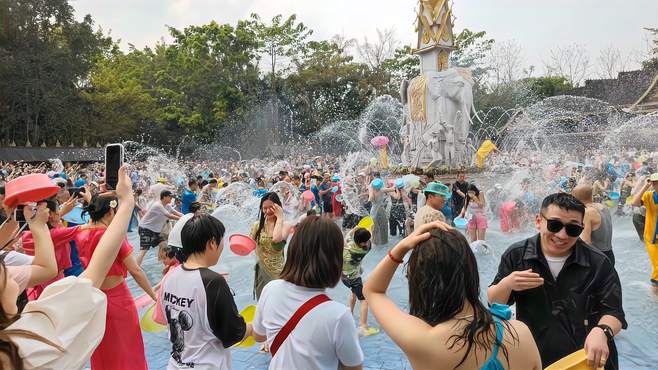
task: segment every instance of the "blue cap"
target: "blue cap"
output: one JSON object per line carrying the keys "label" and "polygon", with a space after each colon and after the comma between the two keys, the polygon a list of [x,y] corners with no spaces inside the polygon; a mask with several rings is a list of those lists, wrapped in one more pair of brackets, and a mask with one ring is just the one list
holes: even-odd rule
{"label": "blue cap", "polygon": [[82,187],[87,184],[87,181],[83,179],[78,179],[74,182],[74,186],[77,187]]}
{"label": "blue cap", "polygon": [[375,178],[371,183],[371,185],[375,190],[379,190],[383,188],[384,184],[383,180],[379,178]]}
{"label": "blue cap", "polygon": [[399,188],[403,188],[405,183],[404,184],[404,180],[400,178],[401,179],[396,179],[395,182],[395,187]]}
{"label": "blue cap", "polygon": [[331,181],[336,182],[340,181],[340,177],[336,175],[334,175],[331,179]]}

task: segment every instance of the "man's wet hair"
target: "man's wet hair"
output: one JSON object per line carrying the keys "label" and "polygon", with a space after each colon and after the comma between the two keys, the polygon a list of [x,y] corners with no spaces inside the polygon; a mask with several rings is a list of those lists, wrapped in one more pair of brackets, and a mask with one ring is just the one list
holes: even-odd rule
{"label": "man's wet hair", "polygon": [[354,234],[353,239],[356,244],[359,244],[367,242],[371,239],[371,233],[365,228],[359,228],[355,230]]}
{"label": "man's wet hair", "polygon": [[556,193],[548,195],[544,198],[542,202],[541,208],[542,214],[551,204],[563,210],[568,211],[576,211],[584,217],[586,207],[582,202],[570,194],[564,193]]}
{"label": "man's wet hair", "polygon": [[181,241],[183,245],[183,251],[186,256],[190,256],[195,253],[203,254],[209,241],[214,240],[219,245],[225,234],[225,228],[221,221],[214,217],[207,214],[201,214],[193,217],[186,222],[181,231]]}

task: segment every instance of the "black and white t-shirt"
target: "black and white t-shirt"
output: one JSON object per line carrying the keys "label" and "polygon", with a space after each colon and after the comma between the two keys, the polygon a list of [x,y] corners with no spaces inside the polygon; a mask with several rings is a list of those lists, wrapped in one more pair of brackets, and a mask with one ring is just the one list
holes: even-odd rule
{"label": "black and white t-shirt", "polygon": [[189,269],[181,266],[170,273],[164,282],[158,298],[161,302],[161,310],[169,325],[169,336],[172,346],[168,369],[231,369],[231,359],[230,352],[227,348],[242,340],[246,331],[246,325],[239,313],[228,285],[221,275],[207,268]]}

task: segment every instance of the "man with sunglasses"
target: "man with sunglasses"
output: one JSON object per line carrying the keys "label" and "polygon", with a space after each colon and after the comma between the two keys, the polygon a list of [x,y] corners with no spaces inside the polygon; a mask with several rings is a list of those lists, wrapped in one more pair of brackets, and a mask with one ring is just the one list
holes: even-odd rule
{"label": "man with sunglasses", "polygon": [[621,287],[618,276],[609,259],[601,252],[580,239],[585,211],[585,205],[570,194],[560,193],[547,196],[542,203],[540,214],[536,216],[537,235],[511,245],[501,258],[498,272],[487,292],[489,303],[516,304],[516,318],[528,325],[538,346],[544,367],[584,347],[591,367],[596,368],[605,366],[606,370],[618,370],[617,353],[613,338],[621,329],[627,327],[622,306]]}

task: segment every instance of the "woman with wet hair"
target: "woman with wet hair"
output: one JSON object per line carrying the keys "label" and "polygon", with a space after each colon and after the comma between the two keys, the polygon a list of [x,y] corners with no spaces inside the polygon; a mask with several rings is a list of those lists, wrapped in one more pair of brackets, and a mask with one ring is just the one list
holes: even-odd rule
{"label": "woman with wet hair", "polygon": [[[108,299],[100,289],[124,238],[133,207],[130,180],[123,167],[119,172],[119,180],[116,191],[119,201],[114,218],[97,242],[96,250],[85,271],[78,277],[70,276],[55,282],[45,288],[39,299],[28,303],[22,313],[18,313],[15,299],[34,274],[42,274],[43,267],[33,265],[29,266],[9,267],[4,264],[4,255],[0,255],[0,369],[81,369],[104,336],[106,324],[106,312]],[[24,211],[34,238],[35,250],[35,261],[45,256],[52,264],[50,278],[57,274],[52,241],[49,235],[47,225],[49,213],[43,202],[34,213],[28,208]],[[131,366],[121,367],[134,369],[135,360],[131,358]],[[118,352],[114,356],[119,357],[127,354]]]}
{"label": "woman with wet hair", "polygon": [[[436,369],[438,363],[442,369],[541,369],[540,356],[532,335],[526,325],[516,320],[510,320],[511,314],[507,306],[494,304],[489,310],[480,302],[480,284],[476,259],[463,235],[442,222],[438,221],[423,225],[397,244],[384,258],[370,275],[365,285],[364,294],[374,315],[384,330],[405,353],[414,368],[419,369]],[[404,312],[385,294],[396,270],[408,252],[412,252],[408,261],[409,313]]]}
{"label": "woman with wet hair", "polygon": [[257,305],[253,326],[254,336],[257,341],[267,341],[272,355],[269,369],[360,369],[363,361],[363,353],[360,347],[356,328],[350,310],[344,304],[330,300],[326,294],[326,289],[335,287],[340,280],[343,266],[343,236],[339,227],[329,217],[308,216],[298,225],[288,247],[286,262],[278,280],[274,280],[267,284],[263,290]]}
{"label": "woman with wet hair", "polygon": [[284,264],[284,256],[283,251],[292,226],[284,220],[284,214],[281,202],[278,195],[274,192],[268,192],[261,199],[259,210],[259,220],[252,227],[250,235],[257,243],[256,251],[257,263],[255,267],[254,292],[256,299],[259,299],[262,290],[265,285],[272,280],[278,279]]}
{"label": "woman with wet hair", "polygon": [[[90,359],[92,370],[103,369],[143,369],[147,368],[138,314],[134,301],[126,282],[128,271],[140,287],[155,301],[157,298],[145,273],[137,263],[132,253],[132,248],[127,240],[125,231],[124,238],[118,253],[101,287],[108,300],[106,327],[104,338]],[[99,241],[115,217],[118,203],[114,196],[101,194],[97,194],[92,197],[84,212],[89,214],[90,222],[82,227],[76,239],[76,243],[79,249],[81,259],[85,265],[93,258]]]}

